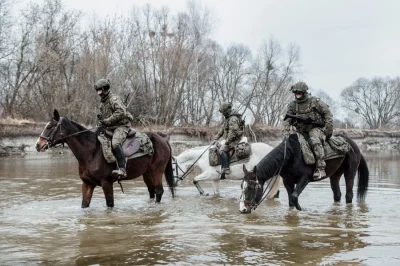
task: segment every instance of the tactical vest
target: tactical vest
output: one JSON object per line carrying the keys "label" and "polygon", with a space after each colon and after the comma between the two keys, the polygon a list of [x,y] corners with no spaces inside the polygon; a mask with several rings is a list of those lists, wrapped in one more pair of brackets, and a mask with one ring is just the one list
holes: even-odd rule
{"label": "tactical vest", "polygon": [[229,122],[233,117],[237,117],[238,121],[238,127],[239,127],[236,133],[236,136],[234,141],[237,141],[241,139],[243,135],[244,129],[244,125],[245,121],[242,118],[240,114],[233,113],[235,114],[231,114],[231,116],[227,119],[225,120],[224,125],[224,139],[226,139],[229,133]]}
{"label": "tactical vest", "polygon": [[[298,103],[295,101],[292,102],[290,108],[292,113],[301,117],[306,118],[310,118],[314,121],[319,122],[325,123],[324,122],[321,115],[318,111],[319,102],[319,98],[311,97],[306,100],[306,101],[302,103]],[[296,121],[293,121],[293,126],[295,126],[297,131],[302,132],[307,132],[313,128],[317,126],[313,125],[308,125],[304,124],[298,120],[294,120]]]}
{"label": "tactical vest", "polygon": [[134,120],[133,119],[132,115],[127,111],[126,112],[125,106],[123,106],[122,102],[119,96],[114,95],[110,92],[108,96],[105,100],[101,102],[100,107],[100,112],[104,118],[107,118],[114,114],[115,111],[113,107],[114,102],[118,101],[119,103],[122,107],[124,112],[120,120],[114,124],[113,124],[107,127],[111,128],[115,128],[121,126],[130,126],[130,121]]}

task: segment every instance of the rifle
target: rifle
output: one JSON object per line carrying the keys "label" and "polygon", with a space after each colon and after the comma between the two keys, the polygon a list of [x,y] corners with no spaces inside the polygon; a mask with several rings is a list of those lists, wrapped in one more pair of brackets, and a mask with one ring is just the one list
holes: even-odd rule
{"label": "rifle", "polygon": [[307,118],[295,115],[290,114],[286,114],[286,116],[284,118],[285,121],[288,118],[296,119],[304,124],[309,125],[314,125],[319,127],[323,127],[326,125],[323,122],[315,121],[309,117],[307,117]]}

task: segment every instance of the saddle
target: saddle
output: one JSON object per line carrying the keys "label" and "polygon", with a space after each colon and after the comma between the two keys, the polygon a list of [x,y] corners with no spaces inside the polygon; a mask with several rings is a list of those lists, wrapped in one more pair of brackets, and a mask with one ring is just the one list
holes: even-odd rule
{"label": "saddle", "polygon": [[[154,151],[152,143],[148,136],[144,133],[138,132],[131,128],[128,132],[127,136],[122,145],[123,152],[127,160],[129,159],[138,157],[146,155],[153,155]],[[98,138],[101,144],[104,157],[107,161],[107,162],[111,163],[116,161],[115,157],[112,151],[111,141],[113,134],[112,130],[105,130],[104,133],[99,135]]]}
{"label": "saddle", "polygon": [[[250,156],[252,153],[251,149],[251,145],[247,142],[247,137],[243,137],[240,142],[236,145],[236,147],[229,150],[230,165],[234,164],[235,163],[244,163],[250,160]],[[216,166],[221,165],[221,157],[219,152],[221,145],[222,147],[221,143],[217,142],[216,144],[209,149],[209,162],[210,166]]]}
{"label": "saddle", "polygon": [[[346,153],[350,150],[350,146],[348,142],[344,138],[340,136],[332,136],[328,141],[323,142],[324,153],[325,155],[324,160],[328,160],[341,157],[344,157]],[[303,154],[304,160],[306,164],[311,165],[316,163],[315,159],[314,154],[309,143],[301,133],[297,133],[301,149]]]}

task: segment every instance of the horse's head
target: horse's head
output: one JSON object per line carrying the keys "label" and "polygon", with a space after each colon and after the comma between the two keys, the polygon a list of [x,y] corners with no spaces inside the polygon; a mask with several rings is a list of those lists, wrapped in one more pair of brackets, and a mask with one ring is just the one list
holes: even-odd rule
{"label": "horse's head", "polygon": [[239,211],[242,213],[249,213],[257,207],[258,202],[260,202],[262,198],[263,190],[262,186],[259,182],[257,175],[257,170],[255,166],[250,173],[243,164],[244,177],[241,185],[242,191],[240,202]]}
{"label": "horse's head", "polygon": [[177,158],[173,156],[172,158],[172,162],[174,177],[174,182],[175,186],[179,186],[179,185],[183,179],[183,177],[185,173],[178,163],[178,162]]}
{"label": "horse's head", "polygon": [[59,114],[57,110],[54,110],[54,114],[53,112],[54,117],[47,123],[39,137],[36,143],[36,149],[39,153],[41,151],[43,152],[47,150],[47,149],[56,145],[63,142],[63,134],[61,124],[63,119]]}

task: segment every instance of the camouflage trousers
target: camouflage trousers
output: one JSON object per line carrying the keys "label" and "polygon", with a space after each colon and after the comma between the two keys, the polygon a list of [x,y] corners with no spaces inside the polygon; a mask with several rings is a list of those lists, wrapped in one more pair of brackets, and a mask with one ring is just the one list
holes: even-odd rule
{"label": "camouflage trousers", "polygon": [[240,139],[239,140],[228,143],[230,144],[228,145],[225,144],[220,147],[220,152],[224,151],[228,153],[229,151],[230,150],[235,148],[238,143],[239,143]]}
{"label": "camouflage trousers", "polygon": [[326,164],[324,160],[324,155],[325,157],[324,151],[323,144],[325,141],[326,137],[322,129],[320,128],[312,128],[308,133],[309,136],[312,144],[312,148],[314,152],[315,156],[317,169],[325,169]]}
{"label": "camouflage trousers", "polygon": [[122,144],[125,140],[129,130],[129,127],[118,127],[114,130],[112,139],[111,144],[112,142],[112,149],[114,150],[117,146],[122,145]]}

